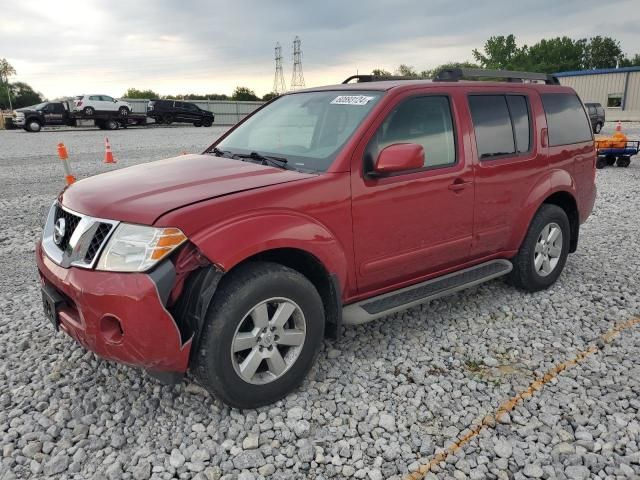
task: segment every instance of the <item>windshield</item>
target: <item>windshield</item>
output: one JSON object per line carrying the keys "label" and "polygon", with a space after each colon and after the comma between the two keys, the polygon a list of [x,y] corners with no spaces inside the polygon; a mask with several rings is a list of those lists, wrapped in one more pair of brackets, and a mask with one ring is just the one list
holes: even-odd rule
{"label": "windshield", "polygon": [[327,170],[344,144],[380,98],[384,92],[374,91],[351,91],[333,91],[309,92],[285,95],[258,112],[235,130],[216,146],[218,150],[234,154],[249,154],[253,152],[286,158],[288,167],[305,170],[320,171]]}
{"label": "windshield", "polygon": [[37,104],[26,108],[33,110],[40,110],[44,108],[44,107],[48,105],[48,102],[44,102],[44,103]]}

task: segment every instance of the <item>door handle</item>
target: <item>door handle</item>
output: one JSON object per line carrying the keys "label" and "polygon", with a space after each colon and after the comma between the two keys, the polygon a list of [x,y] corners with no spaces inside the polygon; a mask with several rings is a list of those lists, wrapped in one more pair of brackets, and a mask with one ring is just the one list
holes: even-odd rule
{"label": "door handle", "polygon": [[464,180],[457,178],[459,179],[454,180],[454,182],[448,186],[448,189],[457,192],[461,191],[467,187],[467,185],[471,184],[471,182],[465,182]]}

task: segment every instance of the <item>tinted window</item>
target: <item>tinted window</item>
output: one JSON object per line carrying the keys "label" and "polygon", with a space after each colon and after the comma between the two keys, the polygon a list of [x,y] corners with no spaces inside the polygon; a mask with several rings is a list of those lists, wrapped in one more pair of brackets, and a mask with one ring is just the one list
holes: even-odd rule
{"label": "tinted window", "polygon": [[506,99],[504,95],[474,95],[469,97],[469,103],[474,126],[479,159],[484,159],[495,156],[513,154],[515,153],[514,137]]}
{"label": "tinted window", "polygon": [[388,116],[379,128],[367,149],[367,162],[371,165],[382,149],[392,144],[405,143],[415,143],[423,146],[425,154],[425,167],[433,167],[451,165],[456,161],[456,153],[452,117],[448,98],[443,96],[428,96],[408,99],[395,108]]}
{"label": "tinted window", "polygon": [[551,146],[571,144],[588,141],[592,141],[591,127],[580,101],[576,95],[570,94],[542,94],[541,97],[547,120],[548,128],[549,143]]}
{"label": "tinted window", "polygon": [[530,135],[531,131],[527,98],[523,96],[507,95],[507,100],[510,113],[513,124],[516,142],[516,151],[519,153],[529,152],[530,148]]}
{"label": "tinted window", "polygon": [[113,98],[108,96],[102,95],[101,97],[103,102],[104,101],[113,102],[114,100]]}
{"label": "tinted window", "polygon": [[100,101],[101,99],[101,97],[99,96],[91,96],[90,95],[89,100],[96,101]]}

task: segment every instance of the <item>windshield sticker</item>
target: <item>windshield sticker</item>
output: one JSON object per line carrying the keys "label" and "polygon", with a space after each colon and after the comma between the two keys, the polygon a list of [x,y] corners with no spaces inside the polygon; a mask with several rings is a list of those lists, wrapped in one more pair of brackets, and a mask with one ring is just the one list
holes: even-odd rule
{"label": "windshield sticker", "polygon": [[337,97],[330,102],[331,104],[344,105],[354,105],[358,106],[365,105],[376,97],[371,96],[359,95],[342,95]]}

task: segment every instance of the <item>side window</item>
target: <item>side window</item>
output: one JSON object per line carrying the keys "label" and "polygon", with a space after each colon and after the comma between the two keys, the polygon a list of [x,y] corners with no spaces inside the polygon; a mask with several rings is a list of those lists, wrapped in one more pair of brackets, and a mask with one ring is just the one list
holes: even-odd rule
{"label": "side window", "polygon": [[402,102],[389,114],[372,139],[367,148],[366,157],[368,165],[372,165],[381,150],[390,145],[404,143],[415,143],[423,146],[425,154],[425,168],[446,166],[456,164],[456,151],[452,116],[448,96],[425,96],[411,98]]}
{"label": "side window", "polygon": [[62,104],[56,103],[57,104],[53,104],[53,113],[60,114],[62,114],[64,111],[63,105]]}
{"label": "side window", "polygon": [[514,134],[516,142],[516,149],[517,153],[527,153],[530,149],[531,125],[527,99],[525,96],[511,95],[507,95],[507,101],[513,125]]}
{"label": "side window", "polygon": [[579,99],[575,94],[542,94],[541,97],[547,120],[549,141],[550,146],[564,145],[584,142],[592,140],[591,126]]}
{"label": "side window", "polygon": [[114,100],[113,98],[105,95],[102,95],[101,97],[102,101],[113,102]]}
{"label": "side window", "polygon": [[96,95],[92,96],[89,96],[89,100],[94,101],[101,101],[101,97]]}
{"label": "side window", "polygon": [[479,159],[487,159],[492,157],[516,154],[513,130],[505,95],[473,95],[468,98],[475,132],[478,153]]}

